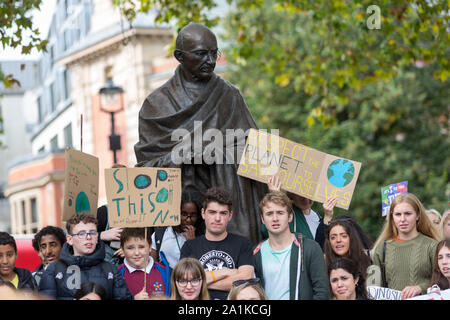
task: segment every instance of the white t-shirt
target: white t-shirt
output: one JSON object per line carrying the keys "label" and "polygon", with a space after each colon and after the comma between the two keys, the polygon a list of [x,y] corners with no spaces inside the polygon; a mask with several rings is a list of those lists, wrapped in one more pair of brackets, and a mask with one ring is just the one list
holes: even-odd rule
{"label": "white t-shirt", "polygon": [[[160,250],[163,251],[168,261],[171,268],[174,268],[176,264],[180,258],[180,251],[183,245],[186,241],[186,238],[182,234],[175,233],[172,227],[168,226],[166,229],[162,239]],[[152,235],[152,249],[156,250],[155,232]]]}
{"label": "white t-shirt", "polygon": [[292,243],[280,251],[276,251],[270,247],[268,240],[266,240],[261,246],[261,255],[263,267],[263,274],[265,285],[264,289],[267,295],[270,300],[289,300],[290,296],[290,288],[289,284],[290,270],[290,260]]}
{"label": "white t-shirt", "polygon": [[309,216],[304,214],[305,219],[312,234],[313,238],[315,238],[317,229],[320,223],[320,218],[318,214],[314,211],[311,208]]}

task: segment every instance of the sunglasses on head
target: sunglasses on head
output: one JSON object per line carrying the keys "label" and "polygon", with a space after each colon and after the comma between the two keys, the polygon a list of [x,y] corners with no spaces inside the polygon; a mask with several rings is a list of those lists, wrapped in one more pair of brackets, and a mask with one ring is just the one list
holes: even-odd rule
{"label": "sunglasses on head", "polygon": [[260,278],[252,278],[250,279],[240,280],[236,280],[232,282],[232,285],[236,287],[244,284],[247,283],[254,285],[255,284],[259,284],[260,282]]}

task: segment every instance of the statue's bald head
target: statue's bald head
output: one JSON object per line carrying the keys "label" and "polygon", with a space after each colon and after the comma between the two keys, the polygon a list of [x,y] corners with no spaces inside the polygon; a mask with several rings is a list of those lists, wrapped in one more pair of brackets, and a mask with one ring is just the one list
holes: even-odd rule
{"label": "statue's bald head", "polygon": [[176,49],[180,50],[184,50],[185,42],[185,41],[189,39],[196,40],[203,37],[208,36],[216,38],[213,32],[207,27],[203,25],[196,23],[191,22],[180,30],[176,39]]}
{"label": "statue's bald head", "polygon": [[183,73],[186,79],[196,82],[203,82],[208,80],[212,77],[218,55],[217,39],[213,32],[208,28],[202,25],[195,23],[191,23],[180,30],[176,40],[176,48],[174,52],[175,58],[180,62]]}

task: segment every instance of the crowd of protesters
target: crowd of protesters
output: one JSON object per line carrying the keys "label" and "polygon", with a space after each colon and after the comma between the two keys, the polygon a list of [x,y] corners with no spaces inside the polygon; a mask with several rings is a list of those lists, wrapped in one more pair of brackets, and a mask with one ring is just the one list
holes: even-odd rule
{"label": "crowd of protesters", "polygon": [[17,251],[15,239],[7,232],[0,232],[0,298],[34,296],[43,299],[90,300],[145,300],[149,299],[202,300],[216,299],[221,300],[372,300],[367,290],[369,268],[379,268],[369,283],[383,287],[401,291],[401,298],[406,299],[425,294],[429,288],[449,289],[450,277],[450,209],[441,216],[436,210],[426,210],[417,196],[411,193],[400,194],[393,201],[378,239],[373,243],[351,215],[332,217],[337,198],[331,198],[323,204],[324,218],[311,209],[312,201],[294,194],[281,192],[279,180],[273,178],[268,181],[269,192],[260,202],[261,231],[266,239],[254,248],[247,237],[228,232],[227,227],[233,216],[231,193],[224,188],[210,188],[204,195],[183,192],[181,206],[181,225],[173,227],[141,228],[108,228],[107,207],[102,205],[97,211],[97,216],[86,213],[76,214],[66,222],[65,229],[48,225],[34,235],[33,246],[41,258],[42,264],[35,271],[16,267]]}

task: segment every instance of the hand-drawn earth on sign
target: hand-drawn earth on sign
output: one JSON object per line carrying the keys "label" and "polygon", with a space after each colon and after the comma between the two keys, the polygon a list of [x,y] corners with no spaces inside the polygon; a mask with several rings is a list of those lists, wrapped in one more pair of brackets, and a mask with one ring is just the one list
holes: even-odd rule
{"label": "hand-drawn earth on sign", "polygon": [[[85,192],[81,191],[77,196],[75,202],[75,211],[77,214],[83,212],[90,212],[90,206],[89,199]],[[72,201],[69,201],[69,207],[71,202]]]}
{"label": "hand-drawn earth on sign", "polygon": [[62,220],[66,221],[76,214],[84,213],[95,214],[98,201],[99,169],[99,159],[95,156],[78,151],[73,149],[67,148],[65,154],[66,163],[64,187],[63,215]]}
{"label": "hand-drawn earth on sign", "polygon": [[143,168],[123,168],[105,169],[105,184],[107,195],[109,224],[113,227],[139,227],[179,225],[180,221],[181,191],[181,169],[177,168],[167,168],[163,169],[151,167]]}
{"label": "hand-drawn earth on sign", "polygon": [[353,179],[355,171],[354,165],[351,161],[344,159],[336,159],[328,166],[327,173],[328,181],[336,187],[341,188],[347,186]]}

